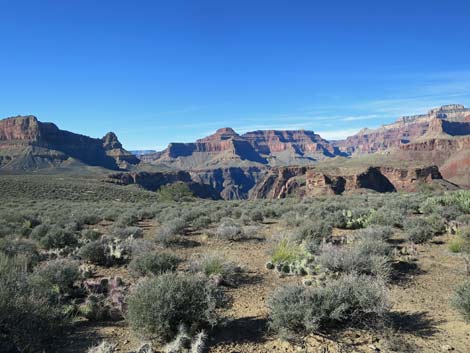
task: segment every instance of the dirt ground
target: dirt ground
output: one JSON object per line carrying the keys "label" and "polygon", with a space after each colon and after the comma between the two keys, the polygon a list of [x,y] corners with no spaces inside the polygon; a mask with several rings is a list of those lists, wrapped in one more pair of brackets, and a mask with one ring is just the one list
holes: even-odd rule
{"label": "dirt ground", "polygon": [[[198,254],[215,252],[224,256],[229,260],[244,267],[246,273],[242,282],[237,288],[228,288],[227,292],[232,298],[232,306],[222,312],[225,318],[223,325],[210,332],[207,351],[211,353],[248,353],[303,352],[307,353],[374,352],[388,352],[393,344],[397,352],[437,352],[448,351],[464,353],[470,352],[470,328],[450,306],[450,300],[454,287],[465,278],[463,260],[457,255],[450,253],[447,246],[450,236],[442,236],[429,244],[418,246],[412,260],[394,263],[397,275],[389,287],[393,305],[389,328],[382,330],[352,329],[340,331],[331,336],[313,335],[298,338],[293,342],[287,342],[276,338],[268,329],[268,314],[266,303],[271,292],[279,286],[302,281],[299,277],[280,277],[278,273],[265,268],[272,245],[272,236],[283,230],[277,223],[267,223],[259,233],[261,239],[232,243],[216,240],[203,233],[189,235],[198,245],[194,247],[173,249],[179,256],[187,260]],[[68,333],[57,339],[57,347],[53,352],[70,353],[85,353],[87,348],[105,339],[118,344],[118,352],[128,352],[137,348],[140,342],[128,328],[125,321],[94,323],[81,321]],[[97,269],[99,276],[121,276],[127,281],[134,282],[124,268]],[[157,225],[149,223],[141,223],[146,237],[151,237],[155,232]],[[403,246],[399,236],[396,240],[399,246]]]}

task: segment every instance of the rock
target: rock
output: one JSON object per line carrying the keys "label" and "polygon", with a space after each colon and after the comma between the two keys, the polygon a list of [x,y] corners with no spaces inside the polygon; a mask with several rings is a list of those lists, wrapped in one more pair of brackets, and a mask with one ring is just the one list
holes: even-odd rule
{"label": "rock", "polygon": [[441,348],[441,352],[447,352],[454,351],[454,348],[451,346],[447,344],[446,345],[442,345]]}
{"label": "rock", "polygon": [[4,151],[8,150],[8,154],[3,154],[0,158],[0,167],[16,170],[23,170],[43,168],[54,166],[59,166],[64,162],[71,158],[75,159],[87,165],[103,167],[109,169],[120,169],[120,163],[125,162],[131,164],[136,164],[140,161],[134,156],[122,148],[115,134],[108,134],[104,140],[86,136],[59,129],[55,124],[40,122],[35,116],[18,116],[0,120],[0,142]]}

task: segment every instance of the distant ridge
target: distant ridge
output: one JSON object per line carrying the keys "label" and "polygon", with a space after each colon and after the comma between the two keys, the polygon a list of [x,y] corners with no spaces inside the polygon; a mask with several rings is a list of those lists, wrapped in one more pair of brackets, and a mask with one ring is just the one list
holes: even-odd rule
{"label": "distant ridge", "polygon": [[33,115],[12,117],[0,120],[0,169],[7,170],[30,170],[54,167],[67,166],[77,163],[92,166],[102,167],[108,169],[124,169],[139,162],[138,158],[124,150],[116,135],[110,131],[101,140],[59,129],[54,123],[42,123]]}

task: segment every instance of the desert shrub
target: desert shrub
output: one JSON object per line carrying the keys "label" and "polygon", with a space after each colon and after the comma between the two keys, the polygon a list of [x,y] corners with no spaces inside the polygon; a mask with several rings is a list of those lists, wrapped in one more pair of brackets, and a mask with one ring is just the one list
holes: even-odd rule
{"label": "desert shrub", "polygon": [[56,226],[50,228],[46,235],[40,239],[39,243],[46,249],[58,249],[73,248],[78,245],[78,240],[75,234],[71,232]]}
{"label": "desert shrub", "polygon": [[115,227],[123,227],[132,226],[136,224],[137,224],[140,219],[136,211],[135,210],[131,210],[121,214],[116,220],[114,224]]}
{"label": "desert shrub", "polygon": [[101,239],[87,243],[79,249],[79,256],[83,259],[89,262],[97,265],[108,266],[123,264],[129,261],[132,251],[133,241],[122,241],[105,237],[102,237]]}
{"label": "desert shrub", "polygon": [[392,208],[384,207],[372,212],[371,213],[368,219],[368,223],[374,225],[394,227],[402,228],[404,221],[404,217],[403,213],[398,210]]}
{"label": "desert shrub", "polygon": [[46,224],[42,224],[40,225],[39,225],[32,230],[30,236],[31,238],[39,241],[41,239],[46,236],[49,230],[49,226]]}
{"label": "desert shrub", "polygon": [[143,231],[140,227],[136,227],[132,226],[133,227],[128,227],[122,228],[118,227],[113,229],[112,234],[114,237],[122,239],[131,238],[135,239],[144,237],[143,236]]}
{"label": "desert shrub", "polygon": [[101,236],[102,234],[98,231],[94,229],[83,229],[81,233],[83,238],[87,240],[94,241],[98,240]]}
{"label": "desert shrub", "polygon": [[32,276],[36,281],[36,282],[46,286],[46,289],[58,292],[58,294],[71,294],[73,290],[73,285],[80,277],[79,265],[77,262],[66,259],[55,259],[47,262],[35,268],[34,273]]}
{"label": "desert shrub", "polygon": [[430,213],[434,212],[437,206],[455,206],[463,213],[470,214],[470,192],[466,190],[455,191],[455,192],[448,193],[444,194],[446,195],[433,197],[426,199],[421,207],[421,211],[424,213]]}
{"label": "desert shrub", "polygon": [[300,227],[297,240],[300,241],[304,241],[310,243],[320,244],[323,241],[327,241],[330,237],[332,233],[332,226],[328,223],[324,221],[318,220],[320,221],[310,221],[305,223]]}
{"label": "desert shrub", "polygon": [[218,226],[215,232],[215,236],[219,239],[233,241],[237,241],[246,240],[248,237],[240,226],[233,223],[222,223],[222,224]]}
{"label": "desert shrub", "polygon": [[79,253],[80,257],[89,262],[94,264],[101,265],[105,265],[107,262],[107,243],[100,240],[96,240],[86,244],[80,248]]}
{"label": "desert shrub", "polygon": [[462,284],[455,289],[454,295],[452,300],[452,304],[457,311],[461,314],[465,321],[470,322],[470,281],[468,280]]}
{"label": "desert shrub", "polygon": [[425,218],[431,227],[435,235],[439,235],[444,233],[446,230],[446,223],[445,219],[438,214],[434,213]]}
{"label": "desert shrub", "polygon": [[65,325],[67,321],[62,312],[61,308],[50,304],[48,298],[44,298],[34,291],[34,288],[30,285],[25,260],[17,257],[8,257],[0,252],[0,340],[5,351],[34,353],[43,351],[47,343],[56,336]]}
{"label": "desert shrub", "polygon": [[231,262],[226,261],[222,256],[213,254],[205,255],[192,260],[190,264],[190,268],[191,272],[201,273],[208,277],[212,279],[218,284],[236,285],[242,271],[240,267],[235,264]]}
{"label": "desert shrub", "polygon": [[98,224],[101,220],[102,222],[102,217],[101,217],[95,213],[84,213],[86,214],[82,214],[76,217],[75,220],[79,225],[93,225]]}
{"label": "desert shrub", "polygon": [[406,221],[405,226],[405,230],[407,234],[410,241],[417,244],[424,243],[432,239],[436,235],[437,235],[435,226],[431,222],[424,218],[411,218]]}
{"label": "desert shrub", "polygon": [[276,290],[269,300],[268,305],[270,313],[270,328],[283,335],[287,334],[311,332],[328,329],[343,324],[358,324],[366,322],[372,322],[383,317],[388,310],[389,306],[385,285],[381,281],[365,276],[347,275],[328,282],[323,286],[316,287],[288,286]]}
{"label": "desert shrub", "polygon": [[166,247],[169,246],[182,243],[184,239],[182,236],[186,228],[186,224],[183,220],[176,219],[163,224],[157,231],[155,238],[156,242]]}
{"label": "desert shrub", "polygon": [[127,318],[132,329],[141,336],[146,339],[162,341],[169,341],[177,334],[180,324],[195,329],[208,325],[213,326],[217,323],[216,309],[218,305],[218,295],[216,290],[206,279],[189,274],[168,273],[157,277],[146,280],[138,285],[128,299],[128,309]]}
{"label": "desert shrub", "polygon": [[211,217],[204,216],[200,216],[198,217],[192,221],[192,226],[196,229],[203,229],[209,227],[212,222],[210,218]]}
{"label": "desert shrub", "polygon": [[170,253],[145,253],[135,258],[130,262],[129,267],[130,273],[136,276],[155,275],[161,274],[167,272],[176,270],[177,267],[181,260],[179,257]]}
{"label": "desert shrub", "polygon": [[390,246],[381,240],[370,238],[365,238],[357,241],[349,247],[345,247],[328,244],[323,245],[320,253],[316,260],[320,267],[331,272],[354,273],[372,275],[386,281],[390,278],[391,272],[391,265],[388,255],[390,251]]}
{"label": "desert shrub", "polygon": [[175,201],[173,202],[194,201],[194,195],[187,184],[180,182],[177,183],[164,185],[158,190],[157,195],[158,200],[162,202],[168,202]]}
{"label": "desert shrub", "polygon": [[255,210],[251,212],[251,220],[254,222],[262,222],[264,219],[263,212],[260,210]]}
{"label": "desert shrub", "polygon": [[20,256],[24,257],[27,261],[28,268],[31,268],[36,265],[39,261],[40,257],[37,246],[35,243],[29,240],[21,239],[12,240],[6,239],[0,239],[0,252],[10,257]]}
{"label": "desert shrub", "polygon": [[121,210],[117,208],[110,208],[112,209],[108,209],[103,215],[103,219],[107,221],[116,221],[121,213]]}
{"label": "desert shrub", "polygon": [[394,229],[389,226],[370,226],[370,227],[356,231],[358,233],[356,233],[358,238],[366,238],[379,239],[385,241],[389,240],[393,235],[394,231],[392,230]]}

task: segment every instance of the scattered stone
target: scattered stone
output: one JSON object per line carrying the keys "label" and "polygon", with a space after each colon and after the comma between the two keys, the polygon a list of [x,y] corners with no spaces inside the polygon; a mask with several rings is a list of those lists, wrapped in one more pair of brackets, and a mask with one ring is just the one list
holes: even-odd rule
{"label": "scattered stone", "polygon": [[454,348],[451,346],[447,344],[445,346],[444,344],[441,348],[441,352],[447,352],[454,351]]}

